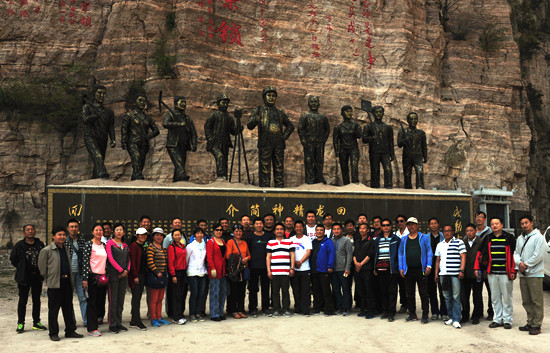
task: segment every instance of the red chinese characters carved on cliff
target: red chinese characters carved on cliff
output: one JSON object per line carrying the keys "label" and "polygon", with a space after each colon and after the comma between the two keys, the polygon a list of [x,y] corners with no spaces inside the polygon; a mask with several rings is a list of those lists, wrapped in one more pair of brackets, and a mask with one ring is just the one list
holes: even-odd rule
{"label": "red chinese characters carved on cliff", "polygon": [[59,0],[59,22],[62,23],[72,25],[79,24],[85,27],[92,27],[92,18],[89,14],[89,12],[91,5],[90,1],[64,0]]}

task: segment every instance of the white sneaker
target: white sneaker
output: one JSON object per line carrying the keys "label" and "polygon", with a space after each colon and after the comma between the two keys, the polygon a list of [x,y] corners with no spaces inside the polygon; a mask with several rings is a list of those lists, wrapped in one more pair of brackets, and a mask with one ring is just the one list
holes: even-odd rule
{"label": "white sneaker", "polygon": [[448,319],[450,320],[445,321],[445,325],[452,325],[453,324],[453,320],[452,319]]}
{"label": "white sneaker", "polygon": [[454,323],[453,321],[453,326],[458,329],[462,328],[461,327],[460,323],[456,321]]}
{"label": "white sneaker", "polygon": [[177,324],[182,325],[184,325],[185,324],[187,320],[185,318],[181,318],[183,319],[178,320]]}

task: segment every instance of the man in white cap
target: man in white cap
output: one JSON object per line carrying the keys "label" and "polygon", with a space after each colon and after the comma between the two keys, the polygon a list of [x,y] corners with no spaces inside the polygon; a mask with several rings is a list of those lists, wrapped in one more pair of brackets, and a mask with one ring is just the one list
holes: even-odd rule
{"label": "man in white cap", "polygon": [[429,305],[429,297],[427,291],[427,277],[431,271],[433,253],[432,255],[430,240],[428,235],[418,232],[418,221],[414,216],[407,219],[408,236],[403,237],[399,249],[399,268],[401,277],[405,279],[406,291],[408,304],[409,314],[407,322],[418,320],[416,313],[415,285],[418,285],[418,289],[422,305],[422,318],[421,323],[428,323]]}

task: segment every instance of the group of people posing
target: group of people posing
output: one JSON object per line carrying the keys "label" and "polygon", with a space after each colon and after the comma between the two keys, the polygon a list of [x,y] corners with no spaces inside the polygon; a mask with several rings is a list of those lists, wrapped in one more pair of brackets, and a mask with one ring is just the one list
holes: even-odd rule
{"label": "group of people posing", "polygon": [[[383,122],[384,108],[380,106],[370,107],[369,103],[365,109],[371,122],[362,128],[353,117],[353,108],[346,104],[340,110],[344,121],[333,128],[333,146],[341,168],[343,184],[359,183],[359,150],[358,139],[369,145],[370,177],[370,187],[380,188],[380,164],[384,171],[384,187],[393,188],[391,161],[395,160],[393,127]],[[284,187],[284,160],[285,142],[294,131],[294,126],[285,111],[276,108],[277,90],[271,85],[262,90],[263,105],[253,109],[246,125],[249,130],[258,129],[258,143],[259,187],[271,186],[271,169],[273,165],[273,186]],[[85,126],[85,145],[94,164],[92,178],[110,178],[104,164],[108,139],[112,147],[116,147],[113,111],[103,105],[106,90],[104,86],[96,85],[93,89],[93,99],[83,104],[82,119]],[[298,132],[304,155],[305,179],[306,184],[326,183],[323,173],[325,144],[330,134],[330,125],[327,116],[319,112],[320,100],[318,96],[310,96],[308,100],[309,111],[299,118]],[[121,147],[129,152],[133,169],[131,180],[144,179],[143,170],[151,139],[159,135],[159,130],[151,116],[147,114],[148,103],[145,94],[138,94],[133,102],[134,109],[123,116],[121,128]],[[178,95],[174,98],[173,109],[167,112],[162,124],[168,131],[166,147],[174,167],[173,181],[187,181],[190,177],[186,171],[187,151],[197,151],[197,131],[193,121],[186,113],[187,99]],[[204,125],[204,131],[207,142],[206,150],[212,154],[216,163],[216,174],[218,179],[227,179],[229,149],[241,147],[232,145],[232,135],[241,134],[243,127],[240,123],[242,111],[236,110],[237,125],[228,111],[231,98],[223,92],[217,99],[217,111],[211,114]],[[397,138],[397,146],[403,148],[403,160],[404,188],[412,188],[412,169],[416,174],[416,188],[424,188],[423,164],[427,162],[427,145],[425,132],[417,128],[418,114],[411,112],[407,117],[408,128],[401,125]]]}
{"label": "group of people posing", "polygon": [[[31,290],[33,302],[33,329],[46,330],[40,319],[40,295],[44,281],[48,289],[48,324],[51,341],[59,341],[58,313],[62,309],[66,337],[79,338],[72,302],[74,289],[77,293],[84,326],[90,336],[102,336],[98,328],[105,318],[105,301],[108,297],[108,331],[115,334],[128,329],[122,323],[123,304],[128,285],[131,291],[130,327],[146,331],[141,312],[142,295],[146,293],[150,326],[157,327],[170,324],[169,316],[174,324],[205,321],[208,296],[210,320],[218,322],[226,319],[226,315],[239,319],[263,315],[271,317],[301,315],[350,315],[354,300],[359,311],[358,316],[370,319],[377,317],[393,322],[397,314],[408,313],[407,322],[418,320],[415,295],[417,286],[421,302],[421,323],[428,323],[431,305],[432,320],[441,320],[457,328],[470,320],[476,326],[483,317],[483,282],[487,287],[489,297],[487,315],[491,328],[511,329],[513,318],[512,283],[519,272],[523,305],[527,313],[527,324],[518,328],[532,335],[540,334],[543,317],[543,256],[548,246],[529,215],[519,219],[524,232],[517,238],[504,231],[502,219],[492,217],[488,228],[484,211],[476,212],[476,224],[467,224],[463,240],[456,237],[450,224],[441,228],[437,218],[430,218],[428,233],[419,232],[417,218],[398,215],[395,220],[395,232],[390,218],[374,217],[370,227],[365,214],[360,214],[355,222],[349,219],[342,223],[333,222],[333,216],[327,213],[318,225],[315,211],[307,211],[305,222],[288,217],[278,224],[273,213],[251,221],[249,216],[242,216],[241,222],[232,226],[225,217],[214,223],[209,236],[207,220],[200,220],[189,238],[182,230],[182,220],[177,217],[172,220],[170,233],[166,235],[162,228],[152,228],[150,217],[142,216],[138,230],[129,239],[124,225],[106,223],[93,225],[91,240],[81,235],[77,219],[68,220],[67,227],[55,227],[52,231],[53,242],[46,246],[36,237],[34,225],[24,226],[24,239],[17,243],[11,254],[11,261],[16,268],[15,278],[19,286],[18,320],[17,333],[24,332],[26,304]],[[294,308],[291,312],[290,287],[294,298]],[[248,312],[244,307],[248,287]],[[469,310],[471,294],[473,298],[473,311]],[[396,310],[399,293],[401,308]],[[188,317],[184,315],[188,303]]]}

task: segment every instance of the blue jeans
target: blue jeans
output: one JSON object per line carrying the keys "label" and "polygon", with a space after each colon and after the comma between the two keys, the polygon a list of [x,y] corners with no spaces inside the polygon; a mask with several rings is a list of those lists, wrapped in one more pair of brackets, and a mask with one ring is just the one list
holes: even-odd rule
{"label": "blue jeans", "polygon": [[[439,277],[440,282],[442,286],[442,292],[445,299],[446,306],[449,317],[455,322],[460,322],[461,318],[461,303],[460,299],[461,285],[460,281],[457,276],[444,275]],[[450,280],[450,287],[446,288],[444,284],[444,280]]]}
{"label": "blue jeans", "polygon": [[210,308],[210,314],[211,318],[222,317],[226,299],[227,293],[227,282],[226,278],[214,279],[210,278],[210,303],[209,301]]}
{"label": "blue jeans", "polygon": [[[73,272],[74,285],[79,302],[80,309],[83,321],[83,326],[87,326],[87,294],[85,290],[83,289],[82,284],[82,278],[79,272]],[[76,323],[76,319],[75,317],[75,321]]]}
{"label": "blue jeans", "polygon": [[333,293],[335,301],[335,309],[342,311],[351,311],[351,304],[352,300],[350,279],[348,275],[348,277],[344,277],[344,271],[337,271],[332,274],[332,281]]}
{"label": "blue jeans", "polygon": [[206,285],[206,275],[201,277],[197,276],[190,276],[186,278],[188,282],[190,291],[189,306],[189,315],[194,316],[199,315],[201,311],[201,305],[202,303]]}

